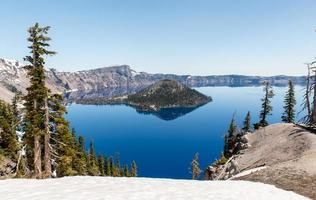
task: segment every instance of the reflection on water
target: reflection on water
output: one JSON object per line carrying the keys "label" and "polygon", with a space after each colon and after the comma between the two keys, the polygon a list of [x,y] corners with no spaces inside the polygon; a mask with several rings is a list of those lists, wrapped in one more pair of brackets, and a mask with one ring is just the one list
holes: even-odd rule
{"label": "reflection on water", "polygon": [[136,111],[141,114],[146,114],[153,115],[163,120],[170,121],[170,120],[174,120],[189,113],[202,106],[204,105],[197,105],[199,106],[189,107],[169,108],[163,108],[158,111],[144,111],[136,108]]}

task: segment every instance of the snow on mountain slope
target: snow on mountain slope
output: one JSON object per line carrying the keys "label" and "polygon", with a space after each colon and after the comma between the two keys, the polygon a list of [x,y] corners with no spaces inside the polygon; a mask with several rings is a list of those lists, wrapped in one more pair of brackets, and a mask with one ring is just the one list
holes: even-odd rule
{"label": "snow on mountain slope", "polygon": [[241,181],[200,181],[182,180],[162,179],[140,178],[124,178],[102,177],[67,177],[65,178],[40,180],[28,179],[10,179],[0,181],[0,199],[3,200],[93,200],[209,200],[254,200],[306,200],[307,198],[288,191],[281,190],[273,186],[260,183]]}

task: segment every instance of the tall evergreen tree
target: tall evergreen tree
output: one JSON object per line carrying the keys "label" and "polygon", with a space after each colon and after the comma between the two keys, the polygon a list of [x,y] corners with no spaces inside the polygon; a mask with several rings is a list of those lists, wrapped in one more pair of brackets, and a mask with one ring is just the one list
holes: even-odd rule
{"label": "tall evergreen tree", "polygon": [[251,130],[251,116],[250,111],[248,111],[244,121],[242,130],[246,132],[250,132]]}
{"label": "tall evergreen tree", "polygon": [[268,125],[267,118],[268,115],[271,115],[272,111],[271,100],[270,100],[274,95],[272,87],[269,82],[264,82],[264,89],[263,87],[264,93],[265,93],[263,98],[261,99],[262,103],[262,110],[260,112],[260,120],[258,125],[262,127],[266,126]]}
{"label": "tall evergreen tree", "polygon": [[132,177],[137,177],[138,173],[138,170],[137,165],[135,161],[132,161],[130,175]]}
{"label": "tall evergreen tree", "polygon": [[294,87],[292,82],[293,81],[289,80],[288,85],[288,90],[285,96],[284,103],[285,104],[283,108],[284,108],[284,112],[282,116],[282,121],[288,123],[293,123],[295,118],[295,107],[296,103]]}
{"label": "tall evergreen tree", "polygon": [[197,152],[194,156],[194,157],[191,163],[191,170],[192,180],[194,180],[198,178],[201,172],[201,169],[199,167],[199,156]]}
{"label": "tall evergreen tree", "polygon": [[48,144],[50,135],[47,121],[48,117],[47,106],[48,90],[45,85],[44,55],[54,55],[55,52],[47,50],[49,46],[48,41],[52,40],[47,35],[50,28],[49,26],[41,28],[37,22],[34,26],[29,28],[29,36],[27,40],[32,44],[29,47],[31,55],[24,58],[30,63],[27,67],[28,71],[28,76],[30,76],[30,85],[27,89],[27,94],[25,97],[26,102],[25,105],[26,109],[25,122],[26,120],[25,139],[27,145],[30,158],[34,163],[29,165],[34,169],[34,178],[42,178],[41,145],[41,137],[45,135],[44,147],[45,151],[45,176],[50,176],[51,171],[49,171],[51,166],[50,159],[50,149]]}

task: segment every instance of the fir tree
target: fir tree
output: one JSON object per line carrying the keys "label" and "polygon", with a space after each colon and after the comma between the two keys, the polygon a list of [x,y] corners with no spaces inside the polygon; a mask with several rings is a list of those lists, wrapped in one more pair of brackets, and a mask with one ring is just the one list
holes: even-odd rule
{"label": "fir tree", "polygon": [[244,132],[250,132],[251,130],[251,118],[250,111],[248,111],[244,121],[243,124],[244,125],[242,129]]}
{"label": "fir tree", "polygon": [[226,157],[230,157],[232,154],[233,150],[236,140],[237,130],[238,132],[237,126],[235,120],[235,115],[233,115],[233,116],[230,123],[227,133],[225,136],[224,141],[224,154]]}
{"label": "fir tree", "polygon": [[61,95],[54,95],[50,98],[51,116],[51,122],[49,122],[53,125],[53,129],[54,134],[51,138],[54,142],[54,150],[56,155],[57,169],[57,176],[60,177],[72,175],[76,175],[78,173],[73,169],[74,162],[74,158],[75,160],[77,154],[77,150],[74,145],[75,143],[75,139],[69,129],[69,122],[63,117],[66,112],[66,108],[62,104],[63,99]]}
{"label": "fir tree", "polygon": [[200,168],[199,167],[199,156],[197,152],[194,156],[194,157],[191,163],[191,170],[192,180],[194,180],[198,178],[201,172]]}
{"label": "fir tree", "polygon": [[267,118],[268,115],[271,115],[272,111],[271,100],[270,100],[274,95],[272,88],[272,87],[269,82],[264,82],[264,87],[263,89],[265,93],[264,97],[261,99],[262,103],[262,110],[260,112],[260,120],[258,125],[256,125],[256,127],[259,126],[263,127],[268,125]]}
{"label": "fir tree", "polygon": [[115,156],[115,166],[114,170],[115,168],[114,172],[114,176],[116,177],[120,177],[122,173],[121,172],[120,158],[120,154],[118,153],[116,153]]}
{"label": "fir tree", "polygon": [[295,108],[296,102],[294,88],[293,84],[291,80],[289,80],[288,85],[288,90],[285,96],[284,103],[285,104],[283,108],[284,108],[284,112],[282,116],[282,121],[288,123],[293,123],[295,118]]}
{"label": "fir tree", "polygon": [[124,168],[124,175],[122,176],[129,177],[130,175],[128,165],[125,165]]}
{"label": "fir tree", "polygon": [[53,55],[56,53],[45,49],[49,46],[48,42],[50,39],[47,35],[50,27],[40,27],[37,22],[34,26],[28,29],[29,34],[28,41],[32,44],[29,46],[31,55],[24,58],[30,63],[26,68],[28,69],[28,76],[30,76],[30,85],[27,89],[27,94],[25,97],[26,102],[25,105],[26,109],[25,122],[26,126],[25,133],[25,140],[27,144],[29,156],[29,159],[34,163],[29,165],[34,169],[34,178],[42,178],[41,145],[41,137],[45,134],[45,157],[45,176],[50,176],[51,171],[47,171],[51,166],[50,159],[51,161],[50,155],[48,126],[47,106],[48,90],[45,85],[44,55]]}
{"label": "fir tree", "polygon": [[136,162],[134,161],[132,161],[130,175],[132,177],[137,177],[138,173],[136,172],[138,171]]}
{"label": "fir tree", "polygon": [[85,151],[84,144],[84,138],[81,136],[79,136],[78,140],[76,144],[77,144],[76,153],[76,155],[74,159],[74,166],[73,166],[75,171],[76,171],[78,175],[86,175],[87,173],[87,155]]}
{"label": "fir tree", "polygon": [[14,122],[15,124],[15,118],[11,106],[0,100],[0,148],[3,149],[5,155],[12,159],[13,161],[17,161],[17,153],[19,148],[19,144],[18,144],[16,132]]}
{"label": "fir tree", "polygon": [[90,142],[88,158],[88,175],[93,176],[99,175],[99,171],[97,162],[96,155],[94,149],[93,141],[91,140]]}
{"label": "fir tree", "polygon": [[105,176],[105,167],[104,169],[105,165],[105,159],[103,155],[99,155],[98,158],[98,165],[100,173],[100,176]]}
{"label": "fir tree", "polygon": [[228,133],[228,137],[230,138],[234,136],[236,134],[237,130],[237,126],[235,120],[235,116],[234,114],[231,120],[231,122],[229,126]]}
{"label": "fir tree", "polygon": [[113,167],[114,169],[113,165],[113,161],[112,157],[110,157],[107,159],[107,163],[106,174],[108,176],[112,176],[113,174]]}

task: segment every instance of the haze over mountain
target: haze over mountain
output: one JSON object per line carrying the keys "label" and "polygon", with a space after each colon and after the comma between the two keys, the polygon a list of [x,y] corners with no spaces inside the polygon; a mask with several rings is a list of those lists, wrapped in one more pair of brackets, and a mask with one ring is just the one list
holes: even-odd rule
{"label": "haze over mountain", "polygon": [[[75,72],[61,72],[54,69],[48,69],[46,72],[46,79],[47,85],[53,93],[59,93],[79,91],[94,93],[94,91],[100,91],[111,88],[126,88],[127,93],[131,91],[135,88],[143,88],[163,79],[173,79],[190,87],[215,86],[259,86],[264,81],[270,81],[271,85],[282,86],[286,85],[288,80],[291,79],[296,84],[302,84],[306,81],[304,76],[292,77],[294,76],[273,76],[269,77],[257,76],[229,75],[189,76],[191,75],[159,74],[152,74],[144,72],[137,72],[126,65],[119,66],[107,67]],[[22,91],[24,94],[29,83],[26,70],[24,68],[25,64],[17,61],[0,58],[0,86],[1,98],[8,102],[12,98],[15,91]]]}

